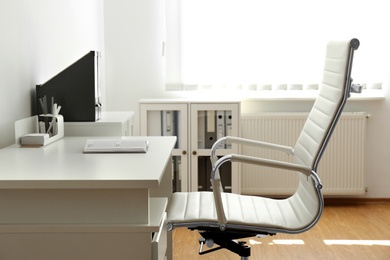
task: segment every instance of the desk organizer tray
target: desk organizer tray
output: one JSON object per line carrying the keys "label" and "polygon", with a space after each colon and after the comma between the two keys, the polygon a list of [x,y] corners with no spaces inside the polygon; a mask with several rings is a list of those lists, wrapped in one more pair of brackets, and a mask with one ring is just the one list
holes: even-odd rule
{"label": "desk organizer tray", "polygon": [[[48,114],[46,115],[34,116],[16,121],[15,124],[15,143],[22,146],[33,147],[45,146],[60,139],[64,137],[64,120],[62,115],[53,116],[53,115]],[[46,124],[49,127],[47,131],[40,130],[42,124]]]}

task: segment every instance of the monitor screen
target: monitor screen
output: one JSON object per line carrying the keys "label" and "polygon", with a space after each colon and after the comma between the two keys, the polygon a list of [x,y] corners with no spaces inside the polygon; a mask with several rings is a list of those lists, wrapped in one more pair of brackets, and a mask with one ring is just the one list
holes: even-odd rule
{"label": "monitor screen", "polygon": [[[36,86],[36,96],[37,114],[51,113],[52,102],[57,103],[61,108],[60,114],[62,114],[65,122],[90,121],[95,121],[100,119],[100,114],[101,108],[99,87],[99,68],[98,63],[99,53],[95,51],[91,51],[71,65],[46,82]],[[48,108],[42,107],[40,100],[44,100]]]}

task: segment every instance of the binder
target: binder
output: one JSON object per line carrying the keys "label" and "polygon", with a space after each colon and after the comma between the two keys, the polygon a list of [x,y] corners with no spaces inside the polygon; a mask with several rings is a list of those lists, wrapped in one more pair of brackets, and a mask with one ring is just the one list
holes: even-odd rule
{"label": "binder", "polygon": [[[221,178],[221,184],[224,192],[228,192],[231,193],[232,191],[231,177],[232,173],[231,166],[231,162],[225,162],[219,169],[219,170]],[[208,158],[208,165],[209,165],[207,170],[208,172],[208,183],[207,190],[211,191],[212,190],[211,181],[210,182],[211,176],[211,171],[212,167],[211,162],[209,156]]]}
{"label": "binder", "polygon": [[[228,110],[229,111],[225,111],[225,130],[226,136],[231,136],[232,134],[232,111]],[[232,149],[231,144],[226,144],[226,149]]]}
{"label": "binder", "polygon": [[220,173],[222,184],[222,185],[224,192],[232,192],[232,175],[231,162],[226,162],[228,163],[224,163],[220,168]]}
{"label": "binder", "polygon": [[178,115],[178,111],[172,111],[168,110],[166,111],[161,111],[161,135],[164,136],[176,136],[177,138],[176,145],[175,143],[175,148],[178,148],[179,144],[179,138]]}
{"label": "binder", "polygon": [[203,157],[205,161],[206,167],[205,177],[206,191],[212,191],[211,178],[211,174],[212,166],[211,161],[209,156],[207,157]]}
{"label": "binder", "polygon": [[206,145],[205,146],[206,132],[206,111],[198,111],[198,141],[197,139],[199,149],[205,149]]}
{"label": "binder", "polygon": [[173,192],[180,192],[181,190],[181,160],[180,156],[173,156],[172,159],[173,168],[172,173],[172,184]]}
{"label": "binder", "polygon": [[205,147],[206,149],[210,149],[216,140],[216,134],[215,115],[215,111],[211,111],[211,110],[206,112],[206,128],[205,143]]}
{"label": "binder", "polygon": [[175,147],[173,148],[177,149],[180,148],[181,136],[180,130],[181,132],[180,123],[180,111],[174,111],[174,123],[175,135],[177,138],[177,142],[176,140]]}
{"label": "binder", "polygon": [[[212,191],[211,180],[210,182],[211,177],[212,163],[211,165],[210,157],[208,156],[199,156],[198,159],[198,191]],[[223,164],[219,169],[220,174],[222,183],[222,185],[224,192],[232,192],[231,177],[231,173],[232,171],[231,166],[231,162],[226,162],[228,163]]]}
{"label": "binder", "polygon": [[162,136],[172,136],[173,134],[173,126],[172,117],[173,111],[161,111],[161,119],[162,117],[161,124],[161,132]]}
{"label": "binder", "polygon": [[[217,140],[225,136],[226,136],[225,133],[226,126],[225,119],[225,111],[216,111],[216,140]],[[224,144],[220,144],[219,147],[221,149],[225,148],[225,146]]]}
{"label": "binder", "polygon": [[207,189],[207,177],[210,176],[210,172],[207,176],[207,163],[208,163],[206,159],[208,157],[199,156],[198,159],[198,191],[206,191]]}

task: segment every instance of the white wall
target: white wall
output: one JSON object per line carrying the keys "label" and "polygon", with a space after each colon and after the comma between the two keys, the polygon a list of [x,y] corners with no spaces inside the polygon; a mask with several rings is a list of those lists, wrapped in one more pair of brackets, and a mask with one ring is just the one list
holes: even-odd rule
{"label": "white wall", "polygon": [[[144,98],[157,98],[169,96],[164,90],[164,60],[162,54],[163,24],[162,0],[144,0],[116,1],[104,0],[104,14],[105,46],[106,64],[107,110],[116,111],[130,110],[135,112],[135,120],[138,121],[138,100]],[[137,134],[139,129],[135,127],[135,134]]]}
{"label": "white wall", "polygon": [[14,143],[14,121],[32,115],[33,107],[33,98],[35,91],[35,85],[43,83],[91,50],[101,51],[104,47],[103,30],[103,4],[101,0],[59,0],[55,1],[47,0],[1,0],[0,5],[0,30],[1,34],[0,49],[0,147]]}
{"label": "white wall", "polygon": [[0,2],[0,31],[1,35],[0,46],[0,114],[0,147],[13,143],[14,136],[13,135],[14,128],[13,124],[15,120],[30,114],[30,90],[32,85],[31,79],[32,75],[31,70],[31,64],[29,54],[29,34],[27,14],[27,1],[19,0],[20,1],[7,0]]}

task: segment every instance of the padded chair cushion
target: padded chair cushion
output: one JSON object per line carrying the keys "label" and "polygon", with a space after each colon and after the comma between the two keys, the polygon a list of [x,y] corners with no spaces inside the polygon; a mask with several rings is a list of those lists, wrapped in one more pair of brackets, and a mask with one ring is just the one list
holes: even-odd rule
{"label": "padded chair cushion", "polygon": [[314,167],[315,159],[318,155],[320,147],[324,141],[325,135],[328,131],[331,123],[334,119],[335,115],[339,108],[344,95],[345,83],[349,58],[350,41],[336,41],[332,42],[329,42],[327,46],[321,86],[319,95],[316,100],[300,135],[294,148],[295,162]]}
{"label": "padded chair cushion", "polygon": [[[316,192],[311,188],[312,184],[306,183],[311,181],[311,178],[307,178],[302,175],[303,180],[301,180],[298,190],[291,198],[278,200],[260,197],[241,195],[229,193],[222,193],[222,199],[227,221],[226,226],[233,225],[240,225],[257,227],[261,226],[271,228],[293,230],[304,228],[309,223],[313,220],[318,212],[318,206],[316,196],[308,193]],[[187,224],[183,226],[190,226],[194,224],[200,226],[204,223],[217,223],[217,216],[214,204],[213,192],[179,192],[173,194],[172,201],[168,213],[168,221],[180,225],[180,223]]]}

